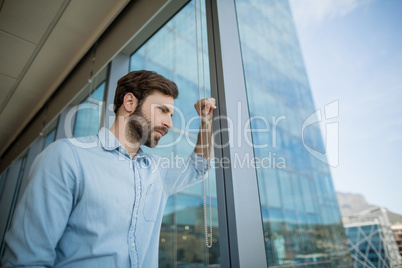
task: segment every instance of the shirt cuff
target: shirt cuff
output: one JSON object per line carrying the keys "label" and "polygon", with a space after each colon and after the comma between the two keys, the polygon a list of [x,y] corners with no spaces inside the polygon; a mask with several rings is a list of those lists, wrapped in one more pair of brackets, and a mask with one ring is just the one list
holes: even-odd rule
{"label": "shirt cuff", "polygon": [[211,170],[215,167],[214,166],[211,160],[206,159],[202,157],[201,157],[194,152],[192,152],[192,153],[190,156],[190,160],[194,165],[196,169],[196,170],[201,171]]}

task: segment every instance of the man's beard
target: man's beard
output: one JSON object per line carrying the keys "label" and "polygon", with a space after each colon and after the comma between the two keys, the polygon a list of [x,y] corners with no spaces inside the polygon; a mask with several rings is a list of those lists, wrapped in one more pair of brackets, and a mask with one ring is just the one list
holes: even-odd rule
{"label": "man's beard", "polygon": [[167,133],[168,131],[167,127],[153,127],[151,121],[147,119],[142,110],[142,106],[138,106],[132,115],[128,119],[126,133],[126,138],[129,142],[134,143],[139,143],[146,146],[152,148],[156,146],[161,137],[158,135],[154,135],[155,131],[158,131],[162,133]]}

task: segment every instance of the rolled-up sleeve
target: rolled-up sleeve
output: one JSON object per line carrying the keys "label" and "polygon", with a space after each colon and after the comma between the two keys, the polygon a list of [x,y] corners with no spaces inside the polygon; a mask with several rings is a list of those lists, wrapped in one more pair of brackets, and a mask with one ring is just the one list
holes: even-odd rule
{"label": "rolled-up sleeve", "polygon": [[194,152],[188,158],[184,163],[178,162],[174,163],[174,165],[169,168],[165,170],[165,175],[163,179],[164,184],[167,191],[169,195],[176,193],[192,185],[200,182],[206,178],[208,173],[213,169],[213,165],[211,161],[199,156]]}
{"label": "rolled-up sleeve", "polygon": [[18,266],[39,267],[48,267],[53,266],[56,255],[56,247],[66,227],[70,213],[74,204],[77,190],[78,170],[77,160],[71,147],[66,141],[56,141],[42,152],[33,163],[29,176],[29,183],[20,201],[17,205],[11,227],[5,237],[5,250],[1,265],[3,267],[14,267]]}

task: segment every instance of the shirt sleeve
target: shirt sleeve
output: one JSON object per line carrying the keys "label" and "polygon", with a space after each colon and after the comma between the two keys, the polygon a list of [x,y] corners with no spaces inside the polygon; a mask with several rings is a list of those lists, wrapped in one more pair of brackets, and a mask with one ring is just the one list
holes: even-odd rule
{"label": "shirt sleeve", "polygon": [[11,227],[5,237],[5,251],[2,260],[2,267],[28,266],[31,267],[48,267],[53,266],[56,255],[56,247],[66,227],[70,213],[75,202],[78,175],[77,168],[77,159],[71,146],[66,140],[59,140],[47,147],[35,160],[32,166],[29,176],[29,183],[21,199],[17,205]]}
{"label": "shirt sleeve", "polygon": [[169,196],[170,195],[174,194],[192,185],[202,181],[207,177],[208,172],[211,172],[213,166],[211,161],[199,156],[193,151],[187,160],[188,161],[183,162],[177,161],[170,167],[166,171],[163,181]]}

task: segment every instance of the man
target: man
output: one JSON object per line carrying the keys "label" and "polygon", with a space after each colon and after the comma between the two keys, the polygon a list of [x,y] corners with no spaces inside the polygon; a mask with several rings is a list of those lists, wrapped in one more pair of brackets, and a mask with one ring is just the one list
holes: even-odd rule
{"label": "man", "polygon": [[140,147],[142,144],[153,148],[172,126],[171,117],[174,111],[174,100],[179,95],[175,83],[158,74],[148,71],[137,71],[127,74],[118,81],[114,102],[115,121],[110,130],[102,128],[97,135],[78,139],[64,139],[56,141],[42,152],[37,158],[31,168],[29,184],[16,209],[12,225],[5,238],[6,248],[1,267],[29,266],[43,267],[157,267],[160,228],[164,209],[168,196],[188,186],[201,181],[203,173],[208,167],[212,152],[211,137],[211,122],[216,100],[211,98],[200,100],[194,105],[202,121],[197,146],[189,158],[188,163],[181,168],[166,168],[158,167],[158,157],[143,152]]}

